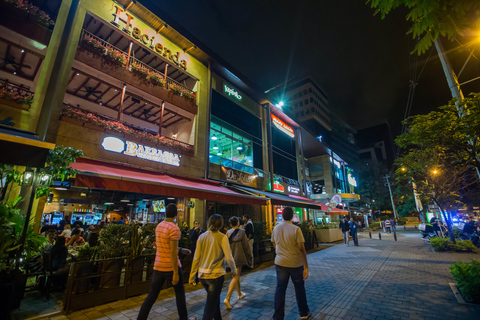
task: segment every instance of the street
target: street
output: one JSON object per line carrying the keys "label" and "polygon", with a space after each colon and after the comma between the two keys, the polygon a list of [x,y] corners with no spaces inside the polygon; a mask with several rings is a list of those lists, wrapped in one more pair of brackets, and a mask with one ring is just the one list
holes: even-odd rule
{"label": "street", "polygon": [[[458,260],[468,261],[472,258],[479,259],[479,254],[437,253],[431,250],[430,245],[424,244],[417,232],[398,232],[398,242],[394,241],[392,235],[382,234],[382,240],[378,240],[378,231],[374,239],[365,238],[369,235],[360,233],[359,247],[346,247],[342,243],[308,255],[310,275],[306,282],[308,301],[313,319],[477,319],[480,312],[480,305],[459,305],[449,285],[453,280],[449,272],[449,266]],[[232,298],[233,311],[229,312],[221,304],[223,319],[271,319],[276,281],[274,266],[270,267],[250,273],[242,277],[242,291],[247,293],[246,299],[237,302],[235,292]],[[53,316],[45,319],[135,319],[146,294],[134,298],[72,313],[66,316],[62,315]],[[162,291],[150,314],[150,319],[178,319],[172,289]],[[203,289],[191,291],[192,287],[187,284],[187,303],[190,317],[194,315],[201,320],[206,294]],[[286,319],[299,319],[293,287],[290,283],[287,293]],[[226,296],[227,285],[224,285],[221,300]]]}

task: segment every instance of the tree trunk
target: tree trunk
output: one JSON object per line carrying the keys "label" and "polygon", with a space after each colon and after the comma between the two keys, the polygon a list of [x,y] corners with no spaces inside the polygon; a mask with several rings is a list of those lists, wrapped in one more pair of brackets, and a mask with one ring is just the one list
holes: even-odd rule
{"label": "tree trunk", "polygon": [[454,238],[452,221],[451,214],[447,212],[446,214],[445,211],[443,208],[436,199],[434,199],[432,200],[436,203],[440,210],[442,214],[446,219],[447,226],[449,234],[449,238],[451,242],[455,243],[455,238]]}

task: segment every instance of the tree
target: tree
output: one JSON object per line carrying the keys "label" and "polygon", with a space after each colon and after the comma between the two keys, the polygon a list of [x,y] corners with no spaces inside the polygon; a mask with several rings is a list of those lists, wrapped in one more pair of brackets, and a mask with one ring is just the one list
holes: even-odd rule
{"label": "tree", "polygon": [[425,115],[417,115],[409,118],[404,123],[409,125],[409,130],[395,139],[396,144],[402,148],[415,148],[423,150],[427,150],[431,153],[445,154],[445,157],[456,163],[460,163],[466,166],[473,166],[478,172],[480,169],[480,93],[472,94],[458,103],[456,99],[452,99],[447,105],[440,107],[437,111],[433,111]]}
{"label": "tree", "polygon": [[406,217],[417,216],[420,214],[417,210],[414,195],[411,186],[400,185],[395,189],[396,200],[397,198],[396,205],[396,209],[400,217]]}
{"label": "tree", "polygon": [[392,210],[391,202],[388,189],[385,185],[385,181],[383,177],[387,170],[384,165],[372,165],[366,164],[357,170],[361,182],[356,190],[356,191],[360,196],[361,201],[365,203],[369,203],[373,213],[379,210]]}
{"label": "tree", "polygon": [[445,153],[438,153],[433,149],[422,150],[418,148],[408,150],[410,151],[403,155],[396,160],[398,167],[396,174],[397,182],[402,185],[410,185],[413,179],[416,184],[416,192],[423,198],[427,199],[432,203],[437,205],[448,227],[451,242],[454,242],[451,213],[448,210],[462,201],[462,195],[464,191],[477,183],[476,177],[473,168],[451,160]]}
{"label": "tree", "polygon": [[404,7],[409,10],[405,18],[413,24],[406,34],[411,34],[414,39],[420,39],[414,50],[419,55],[425,53],[437,39],[440,35],[452,40],[459,34],[469,29],[477,29],[480,25],[480,1],[476,0],[367,0],[367,4],[376,9],[375,14],[380,14],[382,19],[394,9]]}

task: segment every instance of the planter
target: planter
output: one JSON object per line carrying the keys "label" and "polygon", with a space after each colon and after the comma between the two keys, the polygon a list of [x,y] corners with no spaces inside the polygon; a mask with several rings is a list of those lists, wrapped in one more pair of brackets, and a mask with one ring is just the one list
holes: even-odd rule
{"label": "planter", "polygon": [[342,240],[343,239],[342,232],[338,229],[316,229],[315,231],[318,242],[322,242],[329,243]]}
{"label": "planter", "polygon": [[124,264],[124,258],[119,258],[111,260],[107,261],[104,261],[102,267],[102,272],[100,284],[100,289],[115,288],[120,287],[121,272],[123,268]]}
{"label": "planter", "polygon": [[72,290],[74,294],[78,294],[87,293],[90,288],[90,278],[82,279],[78,279],[81,278],[87,277],[93,274],[94,264],[90,262],[78,262],[73,265],[73,269],[71,275],[74,279],[73,288]]}
{"label": "planter", "polygon": [[12,100],[9,100],[4,98],[0,98],[0,104],[23,110],[29,110],[30,108],[30,106],[26,104],[24,104],[18,103]]}
{"label": "planter", "polygon": [[19,308],[25,289],[27,278],[26,274],[20,273],[16,274],[12,274],[7,278],[2,278],[0,281],[0,318],[5,319],[9,319],[8,315],[11,310]]}
{"label": "planter", "polygon": [[61,116],[60,119],[61,121],[69,123],[80,126],[84,127],[82,126],[84,126],[84,122],[79,120],[74,119],[63,116]]}
{"label": "planter", "polygon": [[147,256],[145,260],[146,260],[147,265],[146,278],[147,281],[152,279],[153,275],[153,269],[155,261],[155,256]]}
{"label": "planter", "polygon": [[134,258],[130,260],[128,264],[127,275],[127,283],[129,284],[138,283],[142,281],[143,275],[144,258],[145,257],[141,256],[140,257]]}

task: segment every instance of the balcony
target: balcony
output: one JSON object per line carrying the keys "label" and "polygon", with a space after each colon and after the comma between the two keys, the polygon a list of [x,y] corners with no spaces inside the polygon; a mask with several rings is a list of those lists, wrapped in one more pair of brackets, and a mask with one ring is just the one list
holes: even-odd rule
{"label": "balcony", "polygon": [[0,79],[0,104],[9,106],[18,109],[25,110],[29,110],[33,100],[34,93],[20,85],[11,82],[7,79]]}
{"label": "balcony", "polygon": [[[128,57],[127,53],[87,31],[85,29],[82,34],[80,43],[76,54],[75,59],[86,65],[122,81],[128,86],[134,87],[159,99],[182,109],[192,114],[196,114],[198,108],[196,104],[196,93],[180,83],[169,77],[145,63],[133,57]],[[69,93],[76,94],[82,89],[78,88],[69,87]],[[99,82],[92,86],[97,88],[100,86]],[[102,96],[106,93],[102,91],[97,95]],[[105,86],[104,90],[108,90]]]}
{"label": "balcony", "polygon": [[169,138],[164,136],[160,136],[155,132],[134,126],[125,122],[117,121],[111,118],[91,112],[84,111],[84,110],[67,105],[64,105],[61,117],[62,121],[70,123],[90,129],[115,135],[128,138],[133,141],[150,146],[154,146],[159,149],[166,150],[185,155],[192,156],[194,153],[194,146],[181,141]]}

